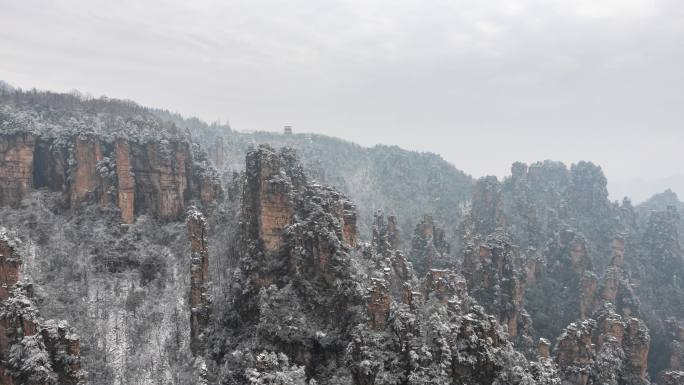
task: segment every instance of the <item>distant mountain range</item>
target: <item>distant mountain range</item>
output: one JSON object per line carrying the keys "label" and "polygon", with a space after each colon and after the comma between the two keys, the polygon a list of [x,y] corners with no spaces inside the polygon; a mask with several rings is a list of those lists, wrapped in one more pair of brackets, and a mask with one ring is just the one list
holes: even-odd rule
{"label": "distant mountain range", "polygon": [[676,193],[679,197],[684,197],[684,175],[673,175],[665,178],[649,179],[638,178],[626,180],[609,180],[608,188],[611,200],[616,200],[621,201],[624,196],[630,197],[635,204],[642,203],[654,195],[660,193],[669,189]]}

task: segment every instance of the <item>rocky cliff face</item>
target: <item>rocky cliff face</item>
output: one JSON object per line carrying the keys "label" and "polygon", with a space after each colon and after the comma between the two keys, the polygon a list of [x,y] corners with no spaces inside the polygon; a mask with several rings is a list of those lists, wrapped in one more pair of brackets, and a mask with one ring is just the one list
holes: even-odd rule
{"label": "rocky cliff face", "polygon": [[[18,92],[0,97],[0,222],[15,231],[22,240],[21,253],[26,256],[22,274],[34,282],[35,300],[46,318],[67,319],[81,334],[81,358],[78,363],[88,370],[87,382],[91,384],[111,384],[196,383],[201,371],[190,351],[203,341],[202,329],[208,322],[207,303],[192,304],[188,297],[192,286],[201,298],[209,299],[218,290],[209,283],[208,275],[225,277],[224,261],[215,261],[211,270],[205,260],[201,278],[191,274],[191,235],[183,222],[189,205],[196,205],[206,212],[219,213],[210,219],[217,230],[205,232],[205,238],[218,237],[227,241],[235,225],[233,204],[223,202],[219,181],[206,156],[185,132],[154,117],[145,109],[132,103],[112,100],[86,100],[70,96],[38,92]],[[55,329],[42,337],[46,349],[69,349],[55,337],[65,333],[59,322],[51,326],[38,320],[39,328]],[[10,260],[4,260],[0,275],[9,279],[19,271],[5,252]],[[9,298],[13,294],[11,282],[0,288],[0,296]],[[221,255],[228,246],[213,241],[213,251]],[[194,326],[190,321],[193,306],[198,310]]]}
{"label": "rocky cliff face", "polygon": [[80,340],[66,321],[42,320],[33,300],[33,286],[25,281],[19,281],[19,268],[21,264],[21,257],[15,252],[14,243],[2,229],[0,233],[0,267],[3,273],[0,278],[3,291],[0,294],[0,383],[11,385],[18,384],[35,385],[58,384],[70,385],[83,384],[85,373],[80,366]]}
{"label": "rocky cliff face", "polygon": [[[519,314],[524,314],[525,323],[517,325],[528,337],[517,343],[518,350],[529,353],[531,337],[541,337],[536,354],[541,361],[553,355],[563,384],[649,384],[649,364],[659,353],[651,354],[651,334],[645,322],[638,318],[642,316],[641,302],[648,297],[639,294],[637,288],[643,289],[643,280],[634,285],[633,269],[641,270],[635,262],[643,245],[634,241],[639,231],[635,214],[628,201],[619,206],[606,202],[605,179],[598,168],[588,163],[575,164],[569,171],[561,164],[546,162],[529,166],[519,163],[513,166],[512,175],[500,188],[494,178],[483,178],[477,183],[471,209],[463,226],[465,236],[463,269],[471,293],[491,314],[497,314],[512,337],[519,333],[511,322]],[[659,257],[677,255],[679,249],[674,234],[674,214],[662,214],[653,219],[647,234],[658,234],[647,249],[657,251],[651,255]],[[559,339],[552,353],[545,338]],[[670,267],[681,258],[669,257]],[[481,242],[493,229],[497,229],[485,242]]]}
{"label": "rocky cliff face", "polygon": [[[290,152],[277,152],[265,145],[248,153],[240,232],[240,264],[224,313],[211,327],[213,344],[208,351],[209,377],[221,383],[266,382],[274,378],[293,383],[311,382],[337,384],[441,383],[460,384],[475,383],[550,384],[557,379],[552,362],[530,364],[514,347],[497,317],[488,315],[469,295],[466,280],[452,270],[429,269],[423,279],[417,279],[411,265],[396,247],[398,235],[394,220],[376,212],[371,243],[354,246],[344,229],[350,214],[340,215],[339,207],[353,207],[341,195],[333,190],[308,181]],[[266,357],[273,357],[272,364],[263,364]]]}
{"label": "rocky cliff face", "polygon": [[[364,293],[359,285],[355,285],[355,273],[349,255],[352,246],[347,240],[354,240],[352,215],[339,207],[354,208],[342,195],[329,188],[308,182],[293,153],[288,151],[275,151],[267,146],[260,146],[248,154],[243,191],[239,242],[240,263],[232,288],[227,309],[220,324],[226,326],[214,331],[210,368],[217,368],[213,374],[226,383],[247,381],[247,375],[269,377],[267,368],[258,366],[259,354],[282,356],[294,366],[285,365],[291,376],[298,376],[301,369],[308,377],[328,376],[330,368],[343,356],[347,338],[345,330],[361,320]],[[383,318],[378,309],[378,323]]]}
{"label": "rocky cliff face", "polygon": [[251,133],[231,131],[230,128],[204,124],[194,119],[183,119],[158,110],[158,116],[190,131],[197,140],[208,150],[217,169],[228,172],[244,170],[244,158],[250,147],[260,143],[269,144],[275,148],[286,147],[295,149],[302,163],[309,172],[312,180],[335,186],[353,201],[358,210],[358,228],[363,237],[371,233],[375,210],[380,209],[396,216],[398,225],[405,233],[404,242],[410,242],[410,233],[421,215],[430,214],[445,232],[447,241],[455,246],[459,240],[457,230],[463,214],[463,207],[470,198],[473,179],[437,155],[423,152],[406,151],[395,146],[376,146],[369,148],[335,138],[314,134],[300,134],[286,135],[260,131]]}
{"label": "rocky cliff face", "polygon": [[602,268],[610,262],[608,245],[617,231],[618,222],[622,220],[623,214],[609,202],[605,176],[599,167],[589,162],[580,162],[568,168],[561,162],[544,161],[531,164],[515,163],[512,167],[511,177],[505,180],[502,186],[503,210],[506,216],[508,229],[515,237],[523,249],[532,248],[539,250],[545,246],[545,240],[560,230],[559,226],[569,227],[587,237],[588,253],[596,256],[595,263]]}
{"label": "rocky cliff face", "polygon": [[[444,230],[435,223],[432,216],[426,214],[416,225],[411,243],[411,249],[409,254],[416,270],[420,273],[435,268],[454,268],[457,264],[455,258],[451,257],[451,245],[447,242]],[[393,247],[398,249],[398,244]]]}
{"label": "rocky cliff face", "polygon": [[489,313],[497,315],[499,322],[506,326],[510,337],[514,339],[519,349],[531,356],[535,350],[531,337],[532,322],[524,306],[526,285],[528,280],[534,281],[536,272],[536,264],[528,262],[528,257],[520,252],[520,248],[514,244],[509,234],[506,233],[506,217],[503,211],[503,200],[501,194],[501,186],[495,177],[478,179],[473,197],[471,210],[464,225],[463,259],[462,268],[471,294]]}
{"label": "rocky cliff face", "polygon": [[84,204],[95,203],[104,206],[111,204],[119,207],[123,223],[131,223],[137,214],[148,213],[165,220],[178,219],[190,200],[195,200],[206,205],[220,196],[219,182],[212,173],[195,166],[189,144],[184,142],[142,143],[120,139],[110,141],[94,136],[76,136],[56,139],[24,134],[0,135],[0,204],[16,206],[36,187],[64,193],[66,205],[74,207]]}
{"label": "rocky cliff face", "polygon": [[[678,369],[669,369],[671,332],[664,325],[669,318],[683,319],[680,311],[683,296],[677,282],[683,273],[684,259],[678,233],[682,221],[675,207],[657,207],[656,212],[646,213],[642,207],[633,207],[627,198],[621,204],[608,202],[605,179],[598,167],[584,161],[569,168],[559,163],[545,162],[528,166],[521,163],[514,164],[511,177],[503,181],[500,195],[493,179],[480,181],[473,199],[472,208],[463,227],[466,238],[464,245],[464,267],[472,266],[483,231],[499,228],[506,231],[525,259],[526,270],[524,303],[530,314],[533,336],[555,339],[568,324],[591,319],[596,321],[609,303],[624,329],[633,332],[634,346],[598,346],[592,353],[607,365],[606,357],[627,355],[629,364],[616,358],[612,364],[619,366],[623,377],[628,366],[632,366],[630,379],[620,379],[618,383],[645,383],[649,378],[668,383],[679,381]],[[489,311],[496,313],[499,308],[499,302],[492,300]],[[483,285],[490,290],[500,290],[500,285]],[[589,376],[586,381],[605,381]],[[495,199],[501,197],[503,205]],[[592,341],[596,344],[596,331]]]}
{"label": "rocky cliff face", "polygon": [[190,300],[190,307],[191,311],[190,318],[191,348],[195,354],[198,352],[202,342],[203,333],[207,326],[209,318],[209,310],[211,299],[209,294],[210,282],[209,271],[207,235],[207,224],[206,219],[202,213],[198,211],[195,207],[191,207],[188,211],[187,219],[188,235],[191,245],[191,257]]}
{"label": "rocky cliff face", "polygon": [[21,199],[27,195],[33,188],[33,153],[35,145],[35,136],[29,133],[19,134],[7,135],[0,138],[0,202],[7,205],[16,206],[20,203]]}
{"label": "rocky cliff face", "polygon": [[250,224],[254,227],[250,231],[252,236],[260,241],[264,250],[268,252],[276,251],[280,247],[284,228],[292,223],[293,209],[294,204],[293,200],[294,190],[301,186],[303,177],[303,170],[299,169],[292,172],[296,173],[293,178],[284,171],[287,166],[287,160],[284,155],[266,151],[248,153],[246,171],[247,179],[244,195],[243,215],[250,220]]}
{"label": "rocky cliff face", "polygon": [[647,373],[647,358],[649,350],[650,336],[647,328],[643,321],[636,318],[624,318],[617,314],[612,304],[608,304],[596,313],[596,320],[590,319],[570,324],[563,332],[558,339],[555,359],[558,364],[564,383],[576,385],[597,384],[650,384]]}
{"label": "rocky cliff face", "polygon": [[[476,247],[470,247],[464,256],[463,270],[471,293],[485,308],[489,313],[497,315],[500,322],[506,326],[510,336],[514,338],[530,339],[526,334],[531,326],[531,321],[524,307],[524,297],[527,274],[525,258],[511,241],[504,232],[495,232],[487,238],[485,242]],[[525,341],[526,347],[532,348],[531,341]]]}
{"label": "rocky cliff face", "polygon": [[[421,292],[414,273],[412,264],[408,260],[405,254],[396,248],[401,241],[398,228],[396,226],[397,221],[396,217],[391,215],[386,218],[382,211],[376,211],[374,215],[374,225],[372,229],[370,244],[361,245],[365,261],[373,269],[369,274],[373,283],[382,282],[382,286],[388,289],[390,295],[394,298],[402,298],[403,303],[410,305],[420,300]],[[386,307],[389,310],[389,302],[385,301]]]}
{"label": "rocky cliff face", "polygon": [[125,140],[118,139],[115,144],[116,177],[118,182],[117,197],[117,204],[121,212],[122,221],[125,223],[133,223],[135,216],[135,192],[136,188],[134,174],[131,163],[130,146]]}
{"label": "rocky cliff face", "polygon": [[390,215],[385,218],[385,216],[381,209],[375,212],[374,217],[371,238],[371,243],[379,253],[390,250],[395,250],[399,247],[400,239],[400,235],[396,216]]}
{"label": "rocky cliff face", "polygon": [[477,181],[474,189],[470,214],[466,220],[474,233],[479,235],[486,236],[493,233],[496,229],[505,226],[505,221],[502,198],[501,185],[496,177],[482,177]]}
{"label": "rocky cliff face", "polygon": [[[235,380],[250,373],[262,379],[285,373],[289,378],[361,384],[402,383],[409,380],[442,383],[489,383],[496,380],[580,384],[648,384],[649,357],[661,355],[651,349],[652,337],[642,318],[642,297],[638,294],[634,262],[642,252],[634,243],[640,232],[628,203],[619,206],[600,201],[606,187],[596,169],[589,164],[567,169],[540,165],[520,173],[514,192],[527,195],[512,207],[508,180],[501,185],[485,179],[468,217],[472,227],[464,226],[466,238],[461,276],[443,265],[416,275],[403,253],[396,218],[375,213],[369,245],[356,242],[354,207],[335,191],[310,183],[290,153],[261,148],[249,154],[243,200],[243,238],[240,274],[225,325],[231,325],[230,338],[220,339],[218,352],[238,352],[239,360],[224,353],[213,355],[213,371]],[[435,254],[436,244],[442,245],[438,228],[426,218],[416,226],[416,238],[427,240],[432,236],[432,247],[415,247],[408,253],[410,259],[428,262],[424,256],[449,255],[446,246]],[[653,258],[677,254],[678,243],[667,226],[672,215],[654,220],[653,229],[651,247],[667,245],[653,253]],[[532,347],[533,337],[559,338],[558,346],[552,350],[547,342]],[[257,349],[248,348],[238,333],[256,336]],[[679,371],[672,369],[660,376],[665,383],[676,381]],[[278,365],[263,365],[263,357],[278,356]],[[527,364],[520,352],[540,360]],[[523,368],[518,378],[508,370],[513,367]],[[343,322],[329,318],[329,313],[342,314]],[[678,258],[668,257],[666,265],[674,266]],[[532,186],[542,186],[542,191],[533,191]],[[335,335],[334,342],[322,336]],[[360,274],[349,269],[350,263]]]}
{"label": "rocky cliff face", "polygon": [[21,259],[14,249],[11,245],[7,236],[3,234],[0,240],[0,301],[6,300],[10,295],[10,290],[19,282],[20,276]]}
{"label": "rocky cliff face", "polygon": [[[88,379],[94,384],[160,383],[423,384],[591,384],[644,385],[654,380],[666,385],[682,383],[683,257],[679,233],[683,222],[675,207],[636,207],[607,200],[606,181],[599,167],[585,161],[568,167],[559,162],[515,163],[508,178],[485,177],[475,183],[445,171],[435,159],[388,148],[353,149],[317,136],[290,135],[285,139],[303,148],[306,169],[291,150],[260,146],[247,150],[248,143],[270,134],[231,135],[211,142],[208,157],[188,142],[188,136],[136,105],[27,92],[16,97],[0,96],[0,221],[19,230],[26,242],[24,271],[36,280],[36,287],[21,284],[17,251],[0,241],[0,343],[5,383],[76,383],[82,366],[93,369]],[[83,351],[71,327],[38,319],[35,303],[50,317],[69,319],[83,337]],[[359,207],[338,191],[315,182],[313,178],[333,181],[362,198]],[[226,201],[208,165],[210,159],[225,166]],[[40,368],[18,366],[31,360],[23,353],[32,352]],[[321,151],[322,145],[341,145],[336,151]]]}
{"label": "rocky cliff face", "polygon": [[672,333],[667,326],[668,322],[676,322],[684,319],[684,311],[682,307],[684,300],[684,292],[681,288],[680,280],[684,273],[684,258],[679,237],[679,213],[675,207],[669,206],[664,210],[651,212],[644,224],[645,228],[639,246],[640,250],[637,258],[633,258],[630,262],[635,267],[634,279],[638,280],[639,286],[636,292],[641,303],[641,307],[644,318],[651,328],[654,341],[657,345],[650,359],[651,366],[659,373],[670,368],[670,351],[669,347],[672,340]]}
{"label": "rocky cliff face", "polygon": [[670,319],[667,323],[667,328],[670,334],[671,341],[669,345],[669,359],[668,368],[662,371],[659,375],[659,382],[665,385],[677,385],[684,384],[684,322],[674,319]]}

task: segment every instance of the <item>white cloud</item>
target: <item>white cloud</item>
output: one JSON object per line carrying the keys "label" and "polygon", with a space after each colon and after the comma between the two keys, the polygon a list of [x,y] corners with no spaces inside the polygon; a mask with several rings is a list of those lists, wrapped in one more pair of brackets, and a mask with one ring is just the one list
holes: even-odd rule
{"label": "white cloud", "polygon": [[[294,0],[286,2],[264,0],[206,1],[154,0],[92,1],[0,0],[0,77],[19,86],[68,90],[75,88],[98,95],[104,93],[202,116],[209,120],[230,118],[235,127],[249,129],[278,129],[286,120],[301,130],[322,132],[369,144],[382,142],[438,152],[472,174],[503,173],[512,160],[554,158],[569,161],[582,158],[599,160],[606,170],[626,179],[628,173],[670,175],[684,160],[677,140],[683,141],[684,63],[684,4],[679,0],[421,0]],[[643,142],[646,137],[659,151],[640,152]],[[491,149],[485,157],[474,143],[489,142]],[[626,160],[624,148],[632,151]]]}

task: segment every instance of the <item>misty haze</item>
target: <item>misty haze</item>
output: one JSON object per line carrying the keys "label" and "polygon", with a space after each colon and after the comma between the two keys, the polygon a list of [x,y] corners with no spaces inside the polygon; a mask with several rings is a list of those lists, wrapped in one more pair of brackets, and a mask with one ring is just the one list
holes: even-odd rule
{"label": "misty haze", "polygon": [[684,3],[677,0],[564,0],[312,1],[74,1],[0,0],[0,385],[96,384],[409,385],[427,384],[606,385],[684,385],[684,201]]}

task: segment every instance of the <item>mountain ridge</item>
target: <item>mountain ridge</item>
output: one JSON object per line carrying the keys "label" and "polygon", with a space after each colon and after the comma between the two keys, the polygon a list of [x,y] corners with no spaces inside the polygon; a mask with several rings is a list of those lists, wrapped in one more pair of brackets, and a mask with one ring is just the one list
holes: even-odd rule
{"label": "mountain ridge", "polygon": [[[678,196],[669,190],[636,207],[627,198],[620,203],[609,200],[607,179],[600,166],[585,161],[569,165],[553,161],[512,164],[510,176],[473,179],[435,154],[411,152],[395,146],[364,147],[332,137],[305,134],[241,133],[194,119],[184,126],[130,102],[84,99],[73,95],[12,91],[0,96],[0,221],[22,240],[15,251],[24,256],[24,274],[35,282],[35,301],[47,317],[67,320],[81,338],[81,350],[73,355],[92,384],[156,383],[189,384],[342,384],[371,385],[429,383],[460,385],[468,383],[549,384],[681,385],[684,335],[684,292],[678,282],[684,271]],[[0,368],[19,379],[22,374],[6,364],[16,348],[0,349]],[[16,336],[17,347],[34,329]],[[63,355],[41,347],[59,361]],[[6,276],[15,276],[10,262]]]}

